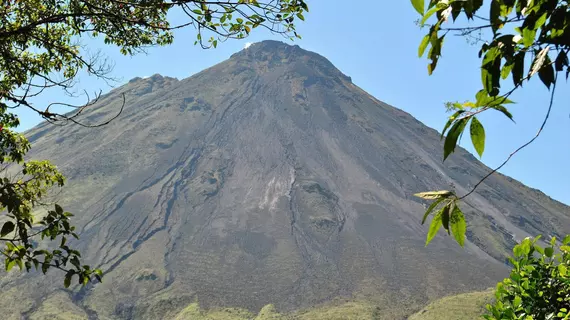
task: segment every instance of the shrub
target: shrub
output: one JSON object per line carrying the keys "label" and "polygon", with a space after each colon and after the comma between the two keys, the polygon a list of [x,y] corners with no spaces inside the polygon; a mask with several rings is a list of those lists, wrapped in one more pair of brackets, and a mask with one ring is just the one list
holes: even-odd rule
{"label": "shrub", "polygon": [[527,238],[513,248],[513,256],[509,260],[513,267],[509,277],[497,285],[495,295],[496,301],[492,304],[487,305],[488,315],[483,316],[488,320],[505,320],[518,319],[527,320],[570,319],[570,272],[569,268],[570,262],[570,235],[568,235],[558,247],[556,237],[551,238],[550,245],[544,248],[537,243],[541,236],[533,238]]}

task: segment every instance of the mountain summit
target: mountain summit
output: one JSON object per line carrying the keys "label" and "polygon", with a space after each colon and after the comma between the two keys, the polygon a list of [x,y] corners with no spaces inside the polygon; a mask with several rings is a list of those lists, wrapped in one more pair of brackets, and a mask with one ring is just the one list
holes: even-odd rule
{"label": "mountain summit", "polygon": [[[83,121],[95,122],[117,113],[124,93],[127,103],[120,117],[106,126],[92,130],[76,126],[55,127],[44,123],[26,133],[34,145],[30,157],[52,159],[69,179],[59,202],[74,214],[82,239],[76,243],[90,265],[102,267],[107,272],[103,283],[63,293],[64,299],[94,319],[165,319],[196,300],[204,307],[241,307],[255,310],[272,303],[279,310],[294,310],[342,298],[375,300],[381,308],[413,309],[443,295],[491,287],[506,274],[505,257],[515,240],[536,233],[560,235],[570,233],[570,208],[501,174],[490,176],[463,208],[469,222],[468,239],[465,250],[442,232],[427,248],[423,245],[427,228],[419,224],[426,204],[412,195],[421,191],[454,187],[461,195],[490,170],[461,148],[443,164],[439,134],[407,114],[368,95],[321,55],[276,41],[262,41],[234,54],[231,58],[182,81],[158,75],[143,79],[137,78],[104,96],[99,103],[84,113]],[[1,281],[3,297],[23,291],[21,307],[10,307],[14,314],[33,314],[60,284],[61,274],[52,271],[48,278],[10,274]]]}

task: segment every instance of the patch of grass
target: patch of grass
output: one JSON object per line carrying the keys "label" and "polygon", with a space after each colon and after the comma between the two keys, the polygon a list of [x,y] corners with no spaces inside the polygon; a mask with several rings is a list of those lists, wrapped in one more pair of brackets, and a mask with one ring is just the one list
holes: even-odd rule
{"label": "patch of grass", "polygon": [[267,305],[261,309],[257,315],[245,310],[237,308],[229,308],[206,310],[200,308],[198,303],[192,303],[178,314],[175,319],[178,320],[190,319],[197,320],[379,320],[388,319],[392,320],[402,315],[380,307],[368,302],[362,301],[350,301],[337,304],[328,304],[297,312],[286,314],[278,313],[273,305]]}
{"label": "patch of grass", "polygon": [[45,300],[43,301],[41,305],[28,319],[33,320],[87,320],[88,318],[87,314],[79,307],[73,304],[69,296],[66,293],[58,292],[51,295]]}
{"label": "patch of grass", "polygon": [[233,308],[215,309],[207,311],[203,310],[199,307],[198,303],[192,303],[178,314],[175,319],[176,320],[194,319],[195,320],[248,320],[253,318],[255,316],[253,314],[243,309]]}
{"label": "patch of grass", "polygon": [[485,305],[491,302],[493,297],[493,290],[489,290],[480,292],[469,293],[446,297],[438,300],[432,303],[417,313],[411,316],[408,320],[470,320],[481,319],[481,316],[486,312]]}
{"label": "patch of grass", "polygon": [[296,314],[293,319],[304,320],[342,320],[347,319],[362,320],[393,319],[391,313],[387,311],[366,302],[362,302],[354,301],[332,306],[327,305]]}

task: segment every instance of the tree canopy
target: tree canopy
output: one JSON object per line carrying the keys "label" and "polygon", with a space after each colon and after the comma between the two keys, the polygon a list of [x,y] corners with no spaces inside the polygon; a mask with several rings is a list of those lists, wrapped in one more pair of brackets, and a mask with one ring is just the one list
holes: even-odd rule
{"label": "tree canopy", "polygon": [[[81,43],[82,36],[102,37],[105,44],[114,45],[125,55],[135,54],[150,46],[171,44],[174,38],[173,30],[192,26],[196,32],[196,39],[190,40],[204,48],[211,48],[228,39],[244,39],[256,28],[264,28],[287,37],[299,37],[295,30],[295,22],[305,19],[303,14],[309,10],[304,0],[270,0],[266,1],[248,0],[215,1],[195,0],[115,0],[104,1],[82,0],[6,0],[0,4],[0,161],[3,176],[0,180],[0,241],[4,246],[0,251],[5,256],[5,267],[7,271],[17,265],[22,270],[40,269],[45,273],[51,268],[61,269],[66,273],[64,285],[68,287],[76,274],[79,283],[84,285],[95,279],[101,280],[102,271],[83,264],[80,253],[68,245],[68,237],[79,238],[70,220],[73,215],[56,204],[42,202],[52,187],[64,186],[64,177],[50,161],[37,161],[24,159],[31,145],[24,135],[16,131],[20,121],[13,110],[19,108],[29,108],[51,123],[59,125],[70,123],[90,127],[105,125],[115,117],[97,123],[83,123],[78,117],[84,109],[97,101],[99,94],[88,96],[85,104],[76,106],[57,102],[39,106],[32,103],[32,98],[52,89],[60,89],[71,95],[79,73],[83,71],[106,80],[112,71],[102,55],[92,52]],[[168,14],[182,12],[187,21],[177,25],[169,23]],[[41,216],[36,214],[39,207],[48,207],[47,213]],[[71,108],[71,112],[57,113],[57,106]],[[40,246],[42,239],[48,240],[49,246]]]}
{"label": "tree canopy", "polygon": [[539,130],[530,140],[512,152],[504,162],[485,176],[465,194],[459,196],[453,191],[444,190],[419,193],[415,196],[428,200],[434,200],[425,213],[422,224],[433,214],[426,240],[426,244],[430,242],[442,226],[448,233],[452,234],[458,243],[463,246],[466,230],[466,223],[459,202],[472,194],[483,181],[505,165],[513,156],[536,140],[546,125],[553,106],[554,94],[561,72],[567,79],[570,73],[568,54],[570,47],[570,9],[568,1],[547,0],[431,0],[411,0],[411,4],[420,15],[419,24],[429,30],[420,43],[417,54],[421,57],[426,56],[430,60],[427,69],[429,75],[435,71],[444,47],[444,40],[452,34],[467,37],[477,47],[480,60],[481,88],[476,91],[472,100],[465,102],[450,102],[445,105],[452,113],[442,131],[441,138],[444,139],[443,156],[444,162],[455,150],[458,142],[467,130],[476,153],[482,158],[485,148],[486,135],[483,123],[477,118],[484,112],[495,111],[513,121],[513,116],[506,106],[515,102],[509,99],[516,90],[522,90],[525,83],[537,76],[551,92],[550,100],[545,105],[545,117],[539,124]]}

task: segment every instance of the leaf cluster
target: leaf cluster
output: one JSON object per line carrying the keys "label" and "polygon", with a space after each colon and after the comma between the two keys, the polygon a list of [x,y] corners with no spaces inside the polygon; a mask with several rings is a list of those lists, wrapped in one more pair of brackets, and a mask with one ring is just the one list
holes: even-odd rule
{"label": "leaf cluster", "polygon": [[492,304],[487,305],[488,314],[484,318],[490,320],[508,320],[570,319],[570,235],[565,237],[560,246],[557,245],[557,240],[554,236],[547,247],[542,247],[537,243],[540,237],[525,239],[513,248],[513,256],[509,260],[513,267],[509,277],[498,283],[495,293],[496,301]]}
{"label": "leaf cluster", "polygon": [[[567,55],[570,48],[570,9],[567,1],[545,0],[492,0],[486,2],[482,0],[430,0],[424,13],[424,0],[411,0],[414,7],[422,16],[421,23],[422,27],[435,16],[435,23],[431,24],[419,47],[419,57],[423,56],[429,46],[427,56],[431,61],[428,67],[429,75],[435,70],[440,57],[445,37],[449,34],[471,35],[476,31],[486,30],[490,35],[488,40],[478,39],[481,44],[479,52],[482,89],[477,92],[474,101],[463,103],[449,103],[448,108],[456,111],[443,129],[442,135],[448,134],[444,149],[444,160],[455,150],[458,139],[469,121],[472,140],[477,153],[482,156],[484,149],[485,138],[483,126],[474,115],[492,109],[498,111],[513,121],[513,117],[505,105],[514,102],[507,98],[536,74],[549,90],[555,82],[557,72],[565,71],[567,78],[570,73],[570,66]],[[461,15],[469,22],[481,22],[475,26],[446,27],[447,23],[459,24]],[[511,76],[513,87],[501,94],[502,81]],[[489,5],[489,16],[482,17],[479,13],[485,3]]]}
{"label": "leaf cluster", "polygon": [[426,241],[426,246],[430,243],[442,226],[449,235],[453,235],[454,239],[458,242],[460,246],[464,246],[466,230],[466,224],[465,217],[458,204],[458,198],[453,192],[445,190],[440,191],[424,192],[415,194],[415,196],[428,200],[434,200],[428,208],[425,213],[422,220],[422,224],[424,224],[431,213],[435,212],[431,221]]}
{"label": "leaf cluster", "polygon": [[[10,271],[17,264],[21,270],[31,271],[32,267],[45,273],[52,267],[66,272],[64,286],[68,287],[72,276],[77,275],[80,283],[85,285],[94,278],[101,281],[102,271],[82,264],[80,252],[74,249],[67,244],[69,236],[78,239],[79,237],[70,221],[72,214],[64,211],[62,207],[56,204],[39,221],[33,213],[34,208],[44,205],[41,201],[53,186],[63,186],[65,179],[55,166],[47,161],[35,161],[31,160],[22,164],[21,174],[10,179],[6,177],[0,180],[0,209],[5,213],[5,218],[0,230],[0,241],[5,245],[0,251],[5,258],[4,262],[6,271]],[[51,243],[59,243],[58,249],[50,250],[42,247],[42,240],[47,240]]]}
{"label": "leaf cluster", "polygon": [[[428,73],[432,75],[442,54],[443,42],[450,34],[473,38],[475,43],[480,45],[478,55],[481,62],[480,67],[482,88],[476,93],[473,101],[447,103],[446,108],[453,113],[449,118],[442,131],[441,138],[445,138],[443,159],[444,161],[455,151],[467,127],[475,150],[481,158],[485,150],[486,135],[484,127],[479,118],[480,114],[489,110],[494,110],[514,121],[507,105],[514,103],[509,97],[534,77],[538,77],[552,93],[547,115],[535,137],[512,153],[504,163],[478,182],[472,190],[456,200],[460,200],[471,194],[485,179],[505,165],[513,155],[534,141],[542,131],[550,114],[558,73],[565,72],[567,79],[570,72],[568,53],[570,49],[570,6],[568,1],[545,0],[411,0],[411,4],[421,16],[420,26],[430,28],[421,41],[418,50],[418,55],[422,58],[425,54],[429,60]],[[513,83],[504,90],[505,82],[510,77]]]}

